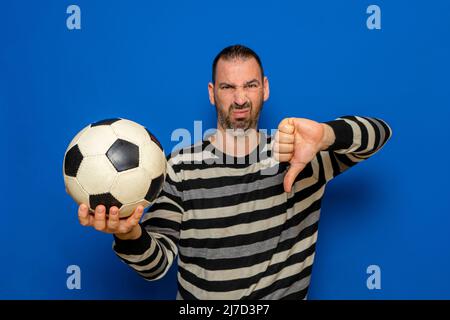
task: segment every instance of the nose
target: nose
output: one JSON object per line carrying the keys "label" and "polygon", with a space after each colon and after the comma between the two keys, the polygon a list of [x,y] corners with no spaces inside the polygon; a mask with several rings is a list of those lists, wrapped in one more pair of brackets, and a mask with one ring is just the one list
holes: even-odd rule
{"label": "nose", "polygon": [[245,104],[248,100],[243,90],[236,90],[234,97],[234,102],[235,104],[240,106]]}

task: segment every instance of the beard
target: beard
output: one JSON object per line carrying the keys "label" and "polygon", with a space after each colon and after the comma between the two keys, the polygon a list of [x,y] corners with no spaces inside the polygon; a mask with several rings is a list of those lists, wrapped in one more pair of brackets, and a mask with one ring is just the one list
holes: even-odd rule
{"label": "beard", "polygon": [[[238,105],[234,103],[230,105],[227,112],[222,106],[216,106],[219,125],[225,130],[231,130],[237,133],[241,132],[244,133],[250,129],[256,129],[258,122],[260,112],[263,106],[263,100],[261,99],[258,103],[258,105],[253,106],[252,102],[249,101],[242,105]],[[244,117],[236,118],[232,118],[233,110],[242,110],[244,109],[249,109],[249,113]]]}

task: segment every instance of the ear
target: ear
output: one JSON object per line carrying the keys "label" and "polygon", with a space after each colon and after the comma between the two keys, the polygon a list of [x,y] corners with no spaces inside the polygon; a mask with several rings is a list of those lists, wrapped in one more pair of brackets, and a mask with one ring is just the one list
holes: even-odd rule
{"label": "ear", "polygon": [[213,105],[215,105],[214,92],[214,84],[211,82],[209,82],[208,85],[208,90],[210,103]]}
{"label": "ear", "polygon": [[263,95],[264,101],[267,101],[269,97],[270,93],[269,82],[267,77],[265,76],[263,81],[264,83],[263,82],[264,97]]}

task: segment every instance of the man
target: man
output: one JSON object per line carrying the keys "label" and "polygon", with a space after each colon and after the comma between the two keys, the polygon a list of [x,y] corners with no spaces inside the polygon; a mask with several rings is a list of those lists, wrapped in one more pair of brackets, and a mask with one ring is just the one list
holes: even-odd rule
{"label": "man", "polygon": [[321,203],[326,183],[350,167],[370,157],[384,145],[391,135],[389,126],[380,119],[349,116],[325,123],[299,118],[287,118],[281,121],[274,139],[257,132],[258,117],[264,102],[269,98],[269,83],[259,58],[251,49],[237,45],[224,48],[214,60],[212,81],[208,86],[210,100],[217,110],[217,132],[200,142],[168,157],[167,177],[161,194],[140,223],[144,208],[140,207],[126,220],[118,220],[118,208],[111,208],[107,219],[104,206],[97,206],[95,216],[89,215],[86,204],[79,207],[79,220],[82,225],[93,226],[97,230],[114,234],[115,241],[113,247],[118,256],[147,280],[155,280],[164,276],[178,254],[178,299],[305,299],[307,294],[314,257]]}

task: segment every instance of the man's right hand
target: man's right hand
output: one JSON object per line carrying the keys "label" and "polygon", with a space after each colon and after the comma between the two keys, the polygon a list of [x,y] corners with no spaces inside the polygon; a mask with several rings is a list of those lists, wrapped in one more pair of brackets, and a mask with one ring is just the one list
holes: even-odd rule
{"label": "man's right hand", "polygon": [[80,204],[78,211],[78,216],[80,224],[84,226],[89,226],[93,227],[97,230],[106,233],[115,234],[116,237],[123,240],[131,240],[138,239],[141,235],[142,231],[139,222],[142,216],[144,209],[141,205],[136,208],[132,215],[125,219],[119,219],[119,209],[114,206],[110,208],[108,217],[106,217],[105,206],[99,204],[95,209],[95,213],[90,215],[88,206],[84,204]]}

